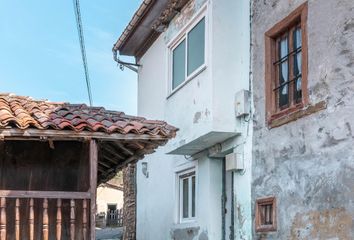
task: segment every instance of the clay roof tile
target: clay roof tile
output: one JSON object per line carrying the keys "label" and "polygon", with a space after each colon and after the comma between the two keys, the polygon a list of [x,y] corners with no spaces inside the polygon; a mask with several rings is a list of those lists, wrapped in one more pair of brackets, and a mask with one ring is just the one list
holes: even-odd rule
{"label": "clay roof tile", "polygon": [[108,133],[106,134],[117,133],[125,134],[132,133],[137,134],[160,135],[167,138],[171,138],[175,136],[177,129],[162,121],[150,120],[140,117],[126,115],[122,112],[107,110],[102,107],[89,107],[84,104],[75,104],[50,102],[42,100],[34,100],[30,97],[18,96],[10,94],[0,93],[0,128],[14,128],[25,129],[30,128],[60,130],[71,130],[77,132],[86,131]]}

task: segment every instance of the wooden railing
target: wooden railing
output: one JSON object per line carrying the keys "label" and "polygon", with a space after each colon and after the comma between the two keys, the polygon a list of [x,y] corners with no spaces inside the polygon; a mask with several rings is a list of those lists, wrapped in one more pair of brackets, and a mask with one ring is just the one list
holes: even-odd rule
{"label": "wooden railing", "polygon": [[0,190],[0,240],[13,239],[19,240],[22,239],[36,240],[41,239],[45,240],[52,239],[60,240],[64,239],[68,239],[72,240],[77,239],[90,239],[90,194],[86,192],[63,192],[41,191],[8,191]]}

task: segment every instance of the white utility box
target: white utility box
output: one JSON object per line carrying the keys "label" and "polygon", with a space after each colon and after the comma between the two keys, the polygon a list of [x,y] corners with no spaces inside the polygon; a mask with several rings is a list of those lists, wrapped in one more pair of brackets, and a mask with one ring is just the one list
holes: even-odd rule
{"label": "white utility box", "polygon": [[237,153],[231,153],[227,155],[226,156],[226,171],[232,171],[243,170],[244,168],[244,164],[243,160],[242,155],[238,155]]}
{"label": "white utility box", "polygon": [[245,89],[238,91],[235,95],[235,105],[236,117],[242,117],[249,114],[250,110],[250,92],[247,90],[243,90]]}

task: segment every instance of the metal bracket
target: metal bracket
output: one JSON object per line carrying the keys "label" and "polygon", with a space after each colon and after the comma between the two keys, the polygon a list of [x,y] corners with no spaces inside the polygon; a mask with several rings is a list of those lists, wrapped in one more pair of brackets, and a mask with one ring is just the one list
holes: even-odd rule
{"label": "metal bracket", "polygon": [[123,61],[120,60],[117,55],[118,55],[117,51],[115,50],[113,50],[113,57],[114,61],[116,61],[120,69],[120,70],[124,71],[125,66],[126,67],[131,70],[137,73],[138,73],[138,67],[142,66],[141,65],[134,63],[130,63]]}

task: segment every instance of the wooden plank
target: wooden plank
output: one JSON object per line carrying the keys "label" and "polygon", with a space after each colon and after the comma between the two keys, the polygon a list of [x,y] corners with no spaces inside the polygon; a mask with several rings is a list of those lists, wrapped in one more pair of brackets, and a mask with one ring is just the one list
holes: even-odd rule
{"label": "wooden plank", "polygon": [[89,149],[90,151],[89,155],[90,161],[90,191],[91,195],[90,204],[90,235],[91,240],[95,240],[96,238],[95,230],[96,204],[96,200],[97,180],[97,173],[98,153],[97,144],[95,140],[91,140]]}
{"label": "wooden plank", "polygon": [[85,198],[83,201],[83,215],[82,224],[83,236],[83,240],[86,240],[87,238],[87,219],[88,221],[87,216],[87,201]]}
{"label": "wooden plank", "polygon": [[9,129],[0,129],[0,138],[12,139],[17,140],[29,140],[29,138],[35,140],[44,140],[50,138],[53,140],[57,139],[64,140],[68,140],[79,139],[84,140],[91,139],[98,139],[110,141],[121,140],[140,140],[138,139],[147,140],[168,140],[169,138],[158,135],[138,134],[121,134],[115,133],[109,134],[101,132],[92,132],[86,131],[78,132],[67,130],[51,130],[29,129],[24,130],[20,129],[13,128]]}
{"label": "wooden plank", "polygon": [[103,168],[99,166],[98,167],[98,172],[105,173],[106,173],[106,170]]}
{"label": "wooden plank", "polygon": [[15,238],[16,240],[20,240],[20,199],[18,198],[16,199],[15,212]]}
{"label": "wooden plank", "polygon": [[50,191],[24,191],[4,190],[0,190],[0,197],[11,198],[42,198],[55,199],[59,198],[64,199],[90,199],[90,192],[70,192]]}
{"label": "wooden plank", "polygon": [[75,240],[75,218],[76,220],[75,215],[75,201],[76,200],[72,199],[70,201],[70,238],[71,240]]}
{"label": "wooden plank", "polygon": [[119,152],[111,146],[107,144],[105,144],[103,145],[102,143],[101,148],[104,151],[106,151],[113,156],[118,158],[120,159],[124,159],[127,157],[122,155]]}
{"label": "wooden plank", "polygon": [[62,208],[61,210],[62,205],[62,201],[61,199],[57,199],[57,208],[56,225],[56,240],[61,240],[61,232],[62,230],[61,231],[62,225]]}
{"label": "wooden plank", "polygon": [[132,143],[134,146],[138,146],[136,147],[141,150],[145,148],[145,145],[138,142],[134,142]]}
{"label": "wooden plank", "polygon": [[4,197],[0,199],[0,239],[2,240],[6,240],[6,208],[6,197],[5,199]]}
{"label": "wooden plank", "polygon": [[48,240],[49,238],[49,225],[48,208],[48,199],[44,198],[46,199],[43,199],[43,221],[42,228],[43,236],[43,240]]}
{"label": "wooden plank", "polygon": [[134,152],[125,147],[123,144],[117,142],[113,142],[113,143],[116,147],[120,149],[124,152],[125,152],[129,155],[131,156],[134,155]]}
{"label": "wooden plank", "polygon": [[107,168],[108,170],[107,171],[112,168],[113,168],[113,167],[104,162],[100,161],[97,163],[102,166]]}
{"label": "wooden plank", "polygon": [[118,161],[115,160],[114,157],[110,157],[106,154],[103,152],[104,153],[101,152],[100,160],[101,158],[102,160],[102,158],[114,164],[118,164]]}
{"label": "wooden plank", "polygon": [[33,198],[30,199],[29,208],[29,238],[30,240],[34,240],[34,202]]}

